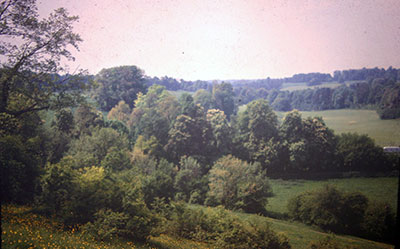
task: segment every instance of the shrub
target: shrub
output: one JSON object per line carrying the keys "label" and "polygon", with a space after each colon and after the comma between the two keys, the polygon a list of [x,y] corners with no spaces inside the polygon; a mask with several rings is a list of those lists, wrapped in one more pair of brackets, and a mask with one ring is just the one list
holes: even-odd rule
{"label": "shrub", "polygon": [[299,195],[290,200],[288,204],[289,215],[295,219],[311,225],[317,225],[323,229],[335,232],[348,233],[355,234],[360,232],[360,226],[364,216],[365,211],[367,207],[368,199],[363,195],[359,193],[343,193],[339,191],[334,187],[328,185],[319,190],[311,192],[306,192]]}
{"label": "shrub", "polygon": [[395,221],[396,221],[394,212],[390,206],[387,203],[371,202],[367,209],[365,213],[364,220],[362,224],[362,227],[365,233],[365,236],[368,238],[390,242],[394,242],[395,238]]}
{"label": "shrub", "polygon": [[88,222],[82,229],[87,232],[91,234],[98,240],[111,240],[113,237],[126,235],[130,232],[126,228],[126,224],[129,218],[125,213],[119,212],[114,212],[108,209],[100,209],[95,215],[96,218],[94,222]]}
{"label": "shrub", "polygon": [[251,213],[264,213],[267,202],[267,198],[272,195],[271,189],[266,177],[265,171],[263,171],[259,163],[250,164],[234,157],[229,155],[218,160],[213,166],[209,174],[209,190],[206,202],[209,205],[222,205],[228,209],[242,210]]}
{"label": "shrub", "polygon": [[231,214],[223,208],[219,207],[212,209],[208,208],[204,211],[200,209],[189,208],[183,204],[174,204],[174,214],[169,223],[167,223],[169,233],[180,236],[185,238],[214,243],[217,248],[269,248],[284,249],[291,248],[286,237],[282,235],[278,235],[272,231],[267,223],[259,218],[254,218],[249,221],[245,221]]}

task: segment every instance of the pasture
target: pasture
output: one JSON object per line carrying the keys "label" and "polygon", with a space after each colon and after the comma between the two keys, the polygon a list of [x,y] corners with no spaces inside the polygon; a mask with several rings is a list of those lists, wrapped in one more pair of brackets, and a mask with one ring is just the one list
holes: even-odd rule
{"label": "pasture", "polygon": [[376,177],[374,178],[353,178],[339,179],[317,180],[291,180],[271,179],[269,180],[274,194],[274,196],[268,199],[267,210],[272,213],[282,215],[287,213],[287,203],[289,199],[303,192],[322,188],[324,185],[329,184],[335,186],[340,190],[348,192],[360,192],[369,198],[367,199],[383,202],[387,202],[395,211],[397,207],[397,199],[398,177]]}
{"label": "pasture", "polygon": [[309,89],[322,88],[335,88],[340,86],[344,84],[336,82],[324,82],[319,85],[312,86],[308,86],[306,82],[302,82],[304,83],[283,83],[281,88],[280,91],[293,91]]}
{"label": "pasture", "polygon": [[[336,134],[351,132],[355,132],[359,134],[366,134],[370,137],[375,140],[376,144],[382,146],[400,146],[400,119],[388,120],[381,120],[375,110],[349,109],[341,109],[339,110],[311,111],[301,111],[302,117],[305,118],[311,116],[311,117],[318,116],[322,117],[328,127],[334,130]],[[280,120],[284,117],[285,113],[283,112],[276,112]]]}

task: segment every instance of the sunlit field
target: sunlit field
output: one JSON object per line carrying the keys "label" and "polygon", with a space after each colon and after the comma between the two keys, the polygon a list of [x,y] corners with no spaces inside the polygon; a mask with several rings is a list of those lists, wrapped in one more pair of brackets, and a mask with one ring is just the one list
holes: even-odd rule
{"label": "sunlit field", "polygon": [[[304,118],[311,116],[321,116],[324,120],[329,128],[333,129],[337,135],[338,134],[348,132],[356,132],[359,134],[366,134],[373,138],[378,145],[383,146],[396,145],[396,146],[400,145],[400,119],[388,120],[381,120],[375,110],[342,109],[340,110],[312,111],[302,111],[301,113]],[[286,114],[282,112],[276,112],[280,119]]]}
{"label": "sunlit field", "polygon": [[320,88],[335,88],[340,86],[344,84],[342,84],[337,82],[325,82],[319,85],[311,86],[307,86],[307,83],[305,82],[303,83],[284,83],[282,86],[281,91],[293,91],[309,89]]}
{"label": "sunlit field", "polygon": [[340,190],[351,192],[360,192],[371,200],[386,202],[396,211],[397,205],[397,197],[398,177],[379,177],[375,178],[358,178],[336,179],[323,180],[319,181],[307,180],[292,180],[270,179],[270,182],[273,190],[274,196],[268,199],[267,210],[276,214],[283,214],[287,212],[287,203],[289,199],[303,192],[321,188],[326,184],[330,184],[336,186]]}

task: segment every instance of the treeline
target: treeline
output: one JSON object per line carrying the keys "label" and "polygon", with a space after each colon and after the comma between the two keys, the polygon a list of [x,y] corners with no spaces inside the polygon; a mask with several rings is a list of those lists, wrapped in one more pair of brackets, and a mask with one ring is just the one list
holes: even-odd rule
{"label": "treeline", "polygon": [[[274,110],[283,111],[289,111],[295,109],[303,111],[354,108],[375,108],[381,119],[391,119],[400,117],[400,95],[398,83],[400,78],[400,70],[390,67],[387,69],[380,68],[335,71],[333,77],[329,74],[316,73],[300,74],[296,74],[291,77],[279,79],[239,80],[234,80],[228,81],[232,86],[235,97],[235,101],[236,105],[243,105],[260,98],[267,99],[272,106]],[[150,86],[154,84],[165,86],[167,90],[175,91],[179,90],[192,91],[200,91],[203,96],[205,91],[212,92],[213,85],[221,83],[216,81],[212,82],[206,81],[190,81],[178,80],[168,77],[164,77],[160,79],[156,77],[146,77],[146,85]],[[344,83],[340,86],[335,88],[317,88],[293,91],[280,91],[284,83],[305,83],[309,86],[319,85],[324,82],[337,82]]]}

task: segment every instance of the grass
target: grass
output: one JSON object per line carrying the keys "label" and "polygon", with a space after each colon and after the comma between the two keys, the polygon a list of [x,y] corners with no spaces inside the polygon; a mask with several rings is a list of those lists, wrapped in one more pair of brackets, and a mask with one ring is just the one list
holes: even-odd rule
{"label": "grass", "polygon": [[307,86],[307,83],[305,82],[303,83],[284,83],[281,88],[280,91],[293,91],[309,89],[322,88],[335,88],[340,86],[344,84],[336,82],[323,82],[322,84],[313,86]]}
{"label": "grass", "polygon": [[386,202],[392,206],[393,210],[397,210],[397,197],[398,177],[378,177],[376,178],[359,178],[337,179],[333,179],[317,181],[307,180],[292,180],[270,179],[272,189],[275,196],[268,199],[267,210],[270,212],[277,214],[282,214],[287,213],[287,203],[289,199],[303,192],[323,187],[326,184],[330,184],[335,186],[339,189],[348,192],[360,192],[366,196],[371,200]]}
{"label": "grass", "polygon": [[[311,116],[321,116],[324,120],[329,128],[333,129],[337,135],[338,134],[348,132],[356,132],[360,134],[366,134],[375,140],[376,144],[382,146],[389,146],[391,145],[400,146],[400,119],[386,120],[381,120],[375,110],[346,109],[341,109],[339,110],[314,111],[310,112],[302,111],[301,113],[304,118]],[[278,116],[281,120],[286,113],[281,112],[276,112]]]}
{"label": "grass", "polygon": [[67,228],[53,219],[50,219],[33,213],[30,207],[23,206],[1,205],[1,225],[2,235],[1,248],[97,248],[105,249],[110,248],[139,248],[137,249],[151,248],[150,245],[135,244],[131,242],[116,238],[112,243],[108,242],[96,241],[90,236],[81,232],[77,232],[77,228]]}
{"label": "grass", "polygon": [[[257,219],[265,219],[270,225],[273,231],[288,238],[289,242],[293,249],[308,249],[311,242],[316,242],[321,240],[329,236],[331,237],[339,244],[340,248],[346,248],[352,246],[355,248],[370,249],[379,249],[377,248],[386,249],[393,248],[393,246],[388,244],[373,241],[351,236],[337,235],[326,233],[316,228],[311,227],[297,222],[286,221],[265,217],[257,216]],[[249,214],[237,212],[230,212],[243,220],[251,220],[254,216],[253,214]],[[195,205],[193,208],[207,209],[204,207]]]}
{"label": "grass", "polygon": [[[155,237],[151,237],[146,244],[127,241],[118,238],[114,238],[111,242],[106,242],[96,241],[91,237],[75,229],[68,229],[53,220],[33,213],[31,208],[23,206],[1,205],[2,216],[1,223],[2,237],[1,248],[118,248],[135,248],[142,249],[146,248],[177,249],[186,249],[197,248],[201,249],[214,248],[212,244],[208,244],[203,242],[197,242],[185,239],[162,235]],[[269,222],[273,230],[288,237],[292,248],[301,249],[309,248],[310,241],[317,241],[331,235],[320,231],[311,227],[295,222],[284,221],[258,216],[257,219],[264,219]],[[342,249],[351,244],[357,248],[370,249],[376,249],[380,248],[385,249],[393,248],[393,246],[350,236],[335,235],[334,238],[340,245]],[[255,215],[240,213],[232,213],[240,218],[245,220],[250,218]],[[191,207],[196,208],[205,209],[205,207],[196,205]]]}
{"label": "grass", "polygon": [[192,95],[194,94],[194,92],[182,90],[177,90],[179,91],[167,91],[176,97],[178,100],[182,94],[186,93]]}

